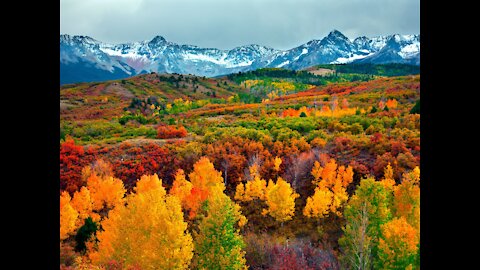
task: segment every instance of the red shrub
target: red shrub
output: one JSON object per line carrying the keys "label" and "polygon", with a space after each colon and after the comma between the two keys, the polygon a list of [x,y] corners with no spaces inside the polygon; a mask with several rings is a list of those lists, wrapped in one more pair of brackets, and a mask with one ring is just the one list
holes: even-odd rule
{"label": "red shrub", "polygon": [[175,171],[178,169],[179,162],[174,151],[166,146],[160,146],[153,143],[138,146],[125,146],[121,149],[114,150],[109,154],[112,165],[113,165],[114,175],[124,181],[125,187],[129,190],[135,186],[136,180],[140,178],[143,174],[152,174],[157,173],[162,179],[164,184],[169,185],[172,183]]}
{"label": "red shrub", "polygon": [[173,125],[159,125],[157,129],[157,138],[161,139],[180,138],[185,137],[187,134],[187,130],[182,126],[177,127]]}
{"label": "red shrub", "polygon": [[67,138],[66,141],[60,144],[60,191],[68,191],[71,195],[80,188],[83,184],[81,180],[81,176],[82,168],[87,165],[95,159],[96,149],[90,149],[86,153],[83,146],[76,145],[72,138]]}

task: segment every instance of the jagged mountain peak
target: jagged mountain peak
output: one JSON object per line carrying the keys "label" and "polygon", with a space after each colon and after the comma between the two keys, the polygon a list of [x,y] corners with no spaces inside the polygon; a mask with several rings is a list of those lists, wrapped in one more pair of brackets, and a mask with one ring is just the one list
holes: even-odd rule
{"label": "jagged mountain peak", "polygon": [[257,44],[248,44],[246,45],[238,46],[232,49],[233,50],[258,50],[262,48],[267,48],[269,47],[259,45]]}
{"label": "jagged mountain peak", "polygon": [[[67,34],[60,35],[60,54],[61,70],[68,67],[71,76],[70,80],[79,72],[85,72],[90,69],[89,74],[106,74],[115,72],[116,77],[127,77],[144,72],[175,73],[193,74],[212,77],[232,73],[266,67],[279,67],[296,70],[319,64],[338,63],[347,63],[360,61],[375,63],[395,62],[419,64],[420,44],[419,35],[394,35],[371,37],[359,36],[352,41],[339,31],[334,28],[329,34],[321,39],[315,39],[288,50],[279,50],[269,47],[256,44],[251,44],[240,46],[227,50],[212,48],[204,48],[193,45],[182,45],[168,41],[162,36],[158,35],[149,40],[116,44],[111,44],[98,41],[88,36],[74,36]],[[89,81],[83,75],[79,81],[64,81],[62,83]],[[94,79],[98,80],[99,76]]]}
{"label": "jagged mountain peak", "polygon": [[73,35],[65,34],[61,34],[60,37],[60,43],[65,43],[70,44],[75,43],[92,44],[96,44],[100,43],[100,42],[89,36],[79,35]]}
{"label": "jagged mountain peak", "polygon": [[336,38],[345,39],[349,40],[348,39],[344,34],[339,31],[335,29],[331,30],[327,36],[327,38]]}
{"label": "jagged mountain peak", "polygon": [[167,42],[165,38],[162,36],[158,35],[154,37],[149,43],[154,44],[163,44]]}
{"label": "jagged mountain peak", "polygon": [[[329,45],[337,46],[341,47],[350,46],[352,42],[343,34],[337,30],[332,30],[326,37],[321,40],[320,45],[326,46]],[[344,48],[347,49],[349,48]]]}
{"label": "jagged mountain peak", "polygon": [[370,39],[368,37],[364,36],[360,36],[360,37],[355,38],[353,42],[356,43],[364,42],[368,42]]}

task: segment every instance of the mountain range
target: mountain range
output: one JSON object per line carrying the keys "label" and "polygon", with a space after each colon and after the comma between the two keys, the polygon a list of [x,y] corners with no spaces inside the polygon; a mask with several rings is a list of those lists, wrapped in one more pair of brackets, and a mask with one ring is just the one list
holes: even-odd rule
{"label": "mountain range", "polygon": [[400,63],[420,65],[420,35],[401,35],[397,34],[367,38],[363,36],[351,40],[337,30],[333,30],[325,37],[319,40],[315,39],[299,46],[288,50],[279,50],[265,46],[253,44],[234,48],[230,50],[222,50],[214,48],[203,48],[192,45],[182,45],[170,42],[161,36],[157,36],[150,40],[130,43],[114,44],[105,43],[86,36],[75,36],[64,34],[60,34],[60,84],[118,79],[151,72],[190,74],[201,76],[213,77],[243,71],[255,70],[259,68],[274,67],[298,70],[319,64],[366,63]]}

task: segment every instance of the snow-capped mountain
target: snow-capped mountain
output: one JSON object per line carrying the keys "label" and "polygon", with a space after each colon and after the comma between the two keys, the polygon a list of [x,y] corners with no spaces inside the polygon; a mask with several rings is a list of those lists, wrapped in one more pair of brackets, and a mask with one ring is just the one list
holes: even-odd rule
{"label": "snow-capped mountain", "polygon": [[320,40],[312,40],[295,48],[284,51],[254,44],[237,47],[230,50],[223,50],[212,48],[202,48],[192,45],[181,45],[168,41],[161,36],[156,36],[151,40],[120,44],[110,44],[101,42],[86,36],[80,36],[60,35],[60,84],[78,82],[99,81],[122,78],[149,72],[193,74],[210,77],[265,67],[279,67],[298,70],[318,64],[335,63],[365,62],[374,63],[387,63],[394,62],[420,65],[420,40],[419,35],[392,35],[369,38],[364,36],[351,40],[337,30],[333,30],[327,36]]}
{"label": "snow-capped mountain", "polygon": [[390,36],[386,39],[382,40],[382,46],[376,46],[381,49],[379,49],[373,54],[361,59],[355,62],[364,63],[376,63],[380,64],[387,63],[404,63],[416,65],[420,65],[420,39],[419,35],[400,35],[396,34]]}

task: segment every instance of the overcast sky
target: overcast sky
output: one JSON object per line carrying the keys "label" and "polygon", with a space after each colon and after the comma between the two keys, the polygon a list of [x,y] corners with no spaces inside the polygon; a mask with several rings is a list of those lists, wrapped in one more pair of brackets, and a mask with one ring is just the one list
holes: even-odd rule
{"label": "overcast sky", "polygon": [[420,0],[61,0],[60,34],[87,35],[104,42],[119,43],[152,39],[157,34],[172,42],[224,49],[231,49],[237,46],[252,44],[266,45],[278,49],[290,49],[314,39],[321,39],[333,29],[337,29],[351,39],[362,35],[369,36],[392,34],[420,34]]}

